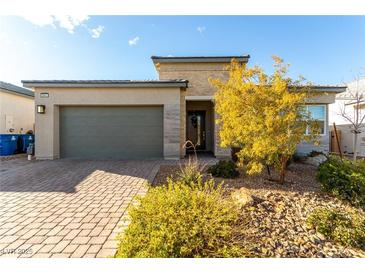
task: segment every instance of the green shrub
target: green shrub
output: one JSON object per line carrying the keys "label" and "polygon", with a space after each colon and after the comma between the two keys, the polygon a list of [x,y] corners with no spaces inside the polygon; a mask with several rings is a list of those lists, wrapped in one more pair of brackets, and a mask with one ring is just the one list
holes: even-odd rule
{"label": "green shrub", "polygon": [[296,153],[291,157],[291,159],[292,161],[298,163],[298,162],[302,162],[304,158],[304,157]]}
{"label": "green shrub", "polygon": [[361,161],[354,163],[348,160],[344,159],[342,160],[338,157],[331,156],[328,160],[324,162],[320,165],[318,170],[317,177],[321,184],[323,190],[332,194],[344,200],[349,201],[352,205],[357,206],[361,206],[365,204],[365,164]]}
{"label": "green shrub", "polygon": [[363,171],[364,173],[365,171],[365,160],[363,157],[362,159],[358,159],[356,162],[357,167]]}
{"label": "green shrub", "polygon": [[237,171],[235,163],[232,161],[219,161],[218,163],[210,167],[209,166],[208,172],[212,174],[215,177],[230,178],[234,178],[238,176],[239,176],[239,172]]}
{"label": "green shrub", "polygon": [[175,182],[169,179],[167,185],[151,188],[145,197],[139,199],[139,204],[130,208],[129,212],[131,223],[124,233],[118,236],[119,246],[115,257],[234,257],[243,256],[244,252],[239,243],[233,241],[233,236],[235,225],[238,221],[239,214],[238,209],[231,199],[225,198],[221,186],[215,188],[213,180],[204,183],[200,181],[189,185],[183,182]]}
{"label": "green shrub", "polygon": [[325,236],[329,239],[340,243],[346,246],[351,246],[360,248],[365,249],[365,217],[363,213],[359,211],[353,210],[348,210],[347,212],[343,212],[338,210],[321,209],[317,209],[309,216],[307,220],[307,224],[309,228],[313,228]]}

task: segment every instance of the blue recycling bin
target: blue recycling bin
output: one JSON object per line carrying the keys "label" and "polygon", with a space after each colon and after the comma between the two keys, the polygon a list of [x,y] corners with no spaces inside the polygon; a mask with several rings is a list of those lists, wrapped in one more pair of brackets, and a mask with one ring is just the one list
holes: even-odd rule
{"label": "blue recycling bin", "polygon": [[18,134],[0,134],[0,156],[3,156],[12,155],[16,152],[17,148],[17,142]]}
{"label": "blue recycling bin", "polygon": [[32,134],[21,134],[20,137],[21,137],[23,141],[22,144],[23,142],[22,152],[26,153],[27,151],[27,149],[30,143],[34,143],[35,139],[34,140],[34,135]]}

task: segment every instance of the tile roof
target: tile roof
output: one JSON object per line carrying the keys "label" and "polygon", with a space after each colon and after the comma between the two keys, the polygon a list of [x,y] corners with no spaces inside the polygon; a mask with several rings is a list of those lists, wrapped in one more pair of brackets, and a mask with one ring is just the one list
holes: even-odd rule
{"label": "tile roof", "polygon": [[332,85],[313,85],[312,88],[317,91],[325,92],[336,93],[341,93],[346,91],[347,87],[348,86]]}
{"label": "tile roof", "polygon": [[231,62],[232,59],[237,59],[238,61],[247,63],[249,58],[250,58],[250,55],[238,55],[234,56],[179,56],[175,57],[171,56],[151,56],[151,60],[152,59],[154,63],[188,63],[192,62],[211,63],[211,62],[218,63],[227,63]]}
{"label": "tile roof", "polygon": [[19,95],[31,97],[34,97],[34,92],[28,89],[21,87],[8,83],[1,81],[0,82],[0,89],[6,90],[6,92],[13,93]]}
{"label": "tile roof", "polygon": [[171,80],[22,80],[23,85],[26,87],[187,87],[189,81],[182,79],[173,79]]}

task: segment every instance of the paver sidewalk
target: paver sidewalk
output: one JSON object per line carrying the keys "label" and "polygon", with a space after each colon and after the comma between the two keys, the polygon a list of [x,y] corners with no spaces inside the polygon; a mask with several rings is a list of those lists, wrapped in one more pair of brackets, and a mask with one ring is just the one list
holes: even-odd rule
{"label": "paver sidewalk", "polygon": [[0,162],[0,257],[105,257],[114,255],[117,246],[115,238],[120,229],[119,225],[125,215],[128,206],[136,194],[145,194],[147,190],[146,181],[152,180],[157,172],[160,163],[156,161],[82,161],[70,160],[34,161],[28,162],[24,158]]}

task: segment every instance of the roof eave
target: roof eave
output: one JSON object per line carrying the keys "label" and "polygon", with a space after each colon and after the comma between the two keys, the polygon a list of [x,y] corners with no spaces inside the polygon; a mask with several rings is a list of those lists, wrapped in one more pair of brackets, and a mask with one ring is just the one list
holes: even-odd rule
{"label": "roof eave", "polygon": [[318,92],[333,93],[341,93],[346,91],[347,87],[345,86],[314,86],[313,89]]}
{"label": "roof eave", "polygon": [[71,88],[104,88],[102,87],[109,88],[168,88],[172,87],[183,88],[188,88],[188,81],[175,82],[151,83],[152,82],[146,83],[141,82],[137,83],[89,83],[55,82],[46,82],[26,81],[22,81],[24,87],[33,88],[37,88],[41,87],[46,88],[64,88],[62,87]]}
{"label": "roof eave", "polygon": [[226,56],[198,57],[171,57],[155,56],[151,56],[151,58],[154,64],[159,63],[229,63],[234,59],[238,61],[238,62],[247,63],[250,57],[249,55],[246,55],[242,56]]}
{"label": "roof eave", "polygon": [[0,90],[2,90],[4,92],[15,95],[27,98],[32,99],[34,98],[34,94],[27,94],[12,90],[1,87]]}

